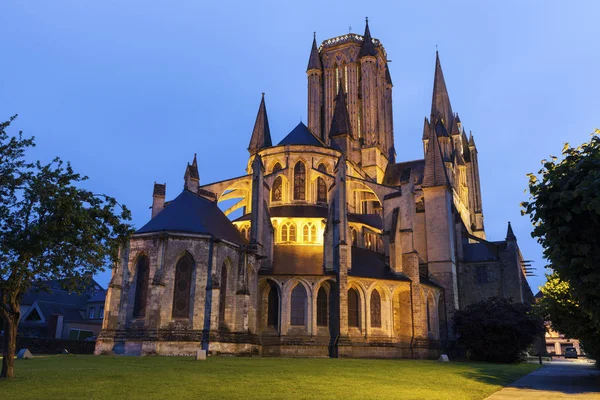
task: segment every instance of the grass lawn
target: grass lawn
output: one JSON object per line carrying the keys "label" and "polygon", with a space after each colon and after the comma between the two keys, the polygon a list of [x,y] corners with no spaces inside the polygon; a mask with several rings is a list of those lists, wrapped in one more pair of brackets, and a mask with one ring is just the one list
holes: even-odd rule
{"label": "grass lawn", "polygon": [[523,375],[537,368],[535,364],[500,365],[481,363],[440,363],[433,361],[397,360],[246,358],[210,357],[206,362],[184,357],[120,357],[77,355],[38,356],[31,360],[16,360],[16,377],[12,382],[0,381],[0,399],[169,399],[340,399],[482,399]]}

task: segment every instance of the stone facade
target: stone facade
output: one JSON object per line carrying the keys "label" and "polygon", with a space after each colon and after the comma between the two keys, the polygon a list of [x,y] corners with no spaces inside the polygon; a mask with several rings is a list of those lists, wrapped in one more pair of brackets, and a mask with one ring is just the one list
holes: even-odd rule
{"label": "stone facade", "polygon": [[[490,296],[501,296],[523,302],[530,300],[519,250],[510,226],[505,242],[489,242],[485,238],[476,146],[473,137],[467,138],[458,114],[453,113],[437,54],[431,115],[425,121],[423,136],[424,159],[396,163],[392,115],[392,83],[385,50],[379,41],[372,38],[367,24],[364,36],[350,34],[313,44],[308,65],[308,127],[301,123],[275,146],[272,141],[263,94],[248,150],[250,154],[245,175],[202,186],[195,160],[186,167],[184,191],[174,200],[165,204],[166,185],[154,184],[152,219],[134,235],[114,269],[106,304],[106,316],[95,352],[131,354],[193,354],[202,347],[210,354],[259,354],[267,356],[434,358],[454,339],[451,318],[454,311]],[[215,206],[219,201],[239,199],[224,213]],[[224,216],[241,209],[242,216],[231,221]]]}

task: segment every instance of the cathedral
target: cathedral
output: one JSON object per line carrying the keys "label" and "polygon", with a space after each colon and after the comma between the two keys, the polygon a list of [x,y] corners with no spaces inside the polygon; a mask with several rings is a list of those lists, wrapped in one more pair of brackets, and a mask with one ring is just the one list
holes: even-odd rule
{"label": "cathedral", "polygon": [[[96,343],[96,354],[159,355],[189,355],[205,349],[209,355],[410,358],[434,358],[453,346],[452,314],[465,306],[495,295],[524,303],[532,300],[522,256],[509,223],[505,240],[491,241],[486,238],[478,166],[478,151],[472,133],[468,137],[458,114],[453,111],[437,52],[430,115],[423,120],[423,159],[396,162],[392,109],[392,83],[386,52],[380,40],[372,38],[367,20],[364,35],[351,33],[323,41],[319,47],[314,38],[307,65],[308,101],[307,125],[300,123],[277,143],[273,142],[263,93],[249,143],[247,168],[237,177],[213,183],[201,183],[196,158],[185,168],[184,189],[167,200],[166,185],[154,183],[151,220],[137,230],[115,264],[107,294],[103,326]],[[218,203],[231,199],[238,201],[223,212]],[[235,220],[227,216],[236,210],[243,215]]]}

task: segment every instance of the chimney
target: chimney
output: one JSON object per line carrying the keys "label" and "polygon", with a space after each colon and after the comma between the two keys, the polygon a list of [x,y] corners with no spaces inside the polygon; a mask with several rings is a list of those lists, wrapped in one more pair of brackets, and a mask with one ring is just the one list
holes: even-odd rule
{"label": "chimney", "polygon": [[165,204],[166,184],[159,184],[155,182],[154,185],[153,194],[152,215],[151,217],[154,218],[159,212],[163,210]]}

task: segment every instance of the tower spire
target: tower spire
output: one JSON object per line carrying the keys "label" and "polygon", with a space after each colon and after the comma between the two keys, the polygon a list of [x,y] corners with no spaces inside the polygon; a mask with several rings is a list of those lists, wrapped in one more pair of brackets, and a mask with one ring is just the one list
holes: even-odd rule
{"label": "tower spire", "polygon": [[506,238],[507,241],[515,241],[517,240],[515,235],[514,234],[510,221],[508,222],[508,226]]}
{"label": "tower spire", "polygon": [[371,56],[375,57],[377,55],[377,51],[373,42],[370,31],[368,22],[368,18],[367,16],[363,43],[359,54],[359,58],[367,56]]}
{"label": "tower spire", "polygon": [[322,69],[322,65],[316,41],[316,32],[313,32],[313,39],[311,51],[307,68],[307,72],[308,71],[312,69],[318,69],[318,70]]}
{"label": "tower spire", "polygon": [[257,116],[251,138],[249,145],[248,150],[251,154],[257,153],[260,149],[272,146],[272,143],[266,109],[264,97],[264,91],[262,97]]}
{"label": "tower spire", "polygon": [[346,134],[352,137],[351,127],[349,115],[347,109],[345,97],[343,90],[343,84],[340,80],[338,92],[336,96],[335,103],[335,107],[331,127],[329,134],[330,138]]}
{"label": "tower spire", "polygon": [[439,142],[437,134],[432,127],[430,130],[428,147],[425,158],[425,163],[422,186],[426,187],[445,186],[449,184],[449,183]]}
{"label": "tower spire", "polygon": [[433,121],[437,119],[437,117],[443,119],[444,124],[447,129],[451,129],[453,118],[453,114],[447,89],[439,57],[438,51],[436,49],[436,61],[434,77],[434,81],[431,112],[431,120]]}

